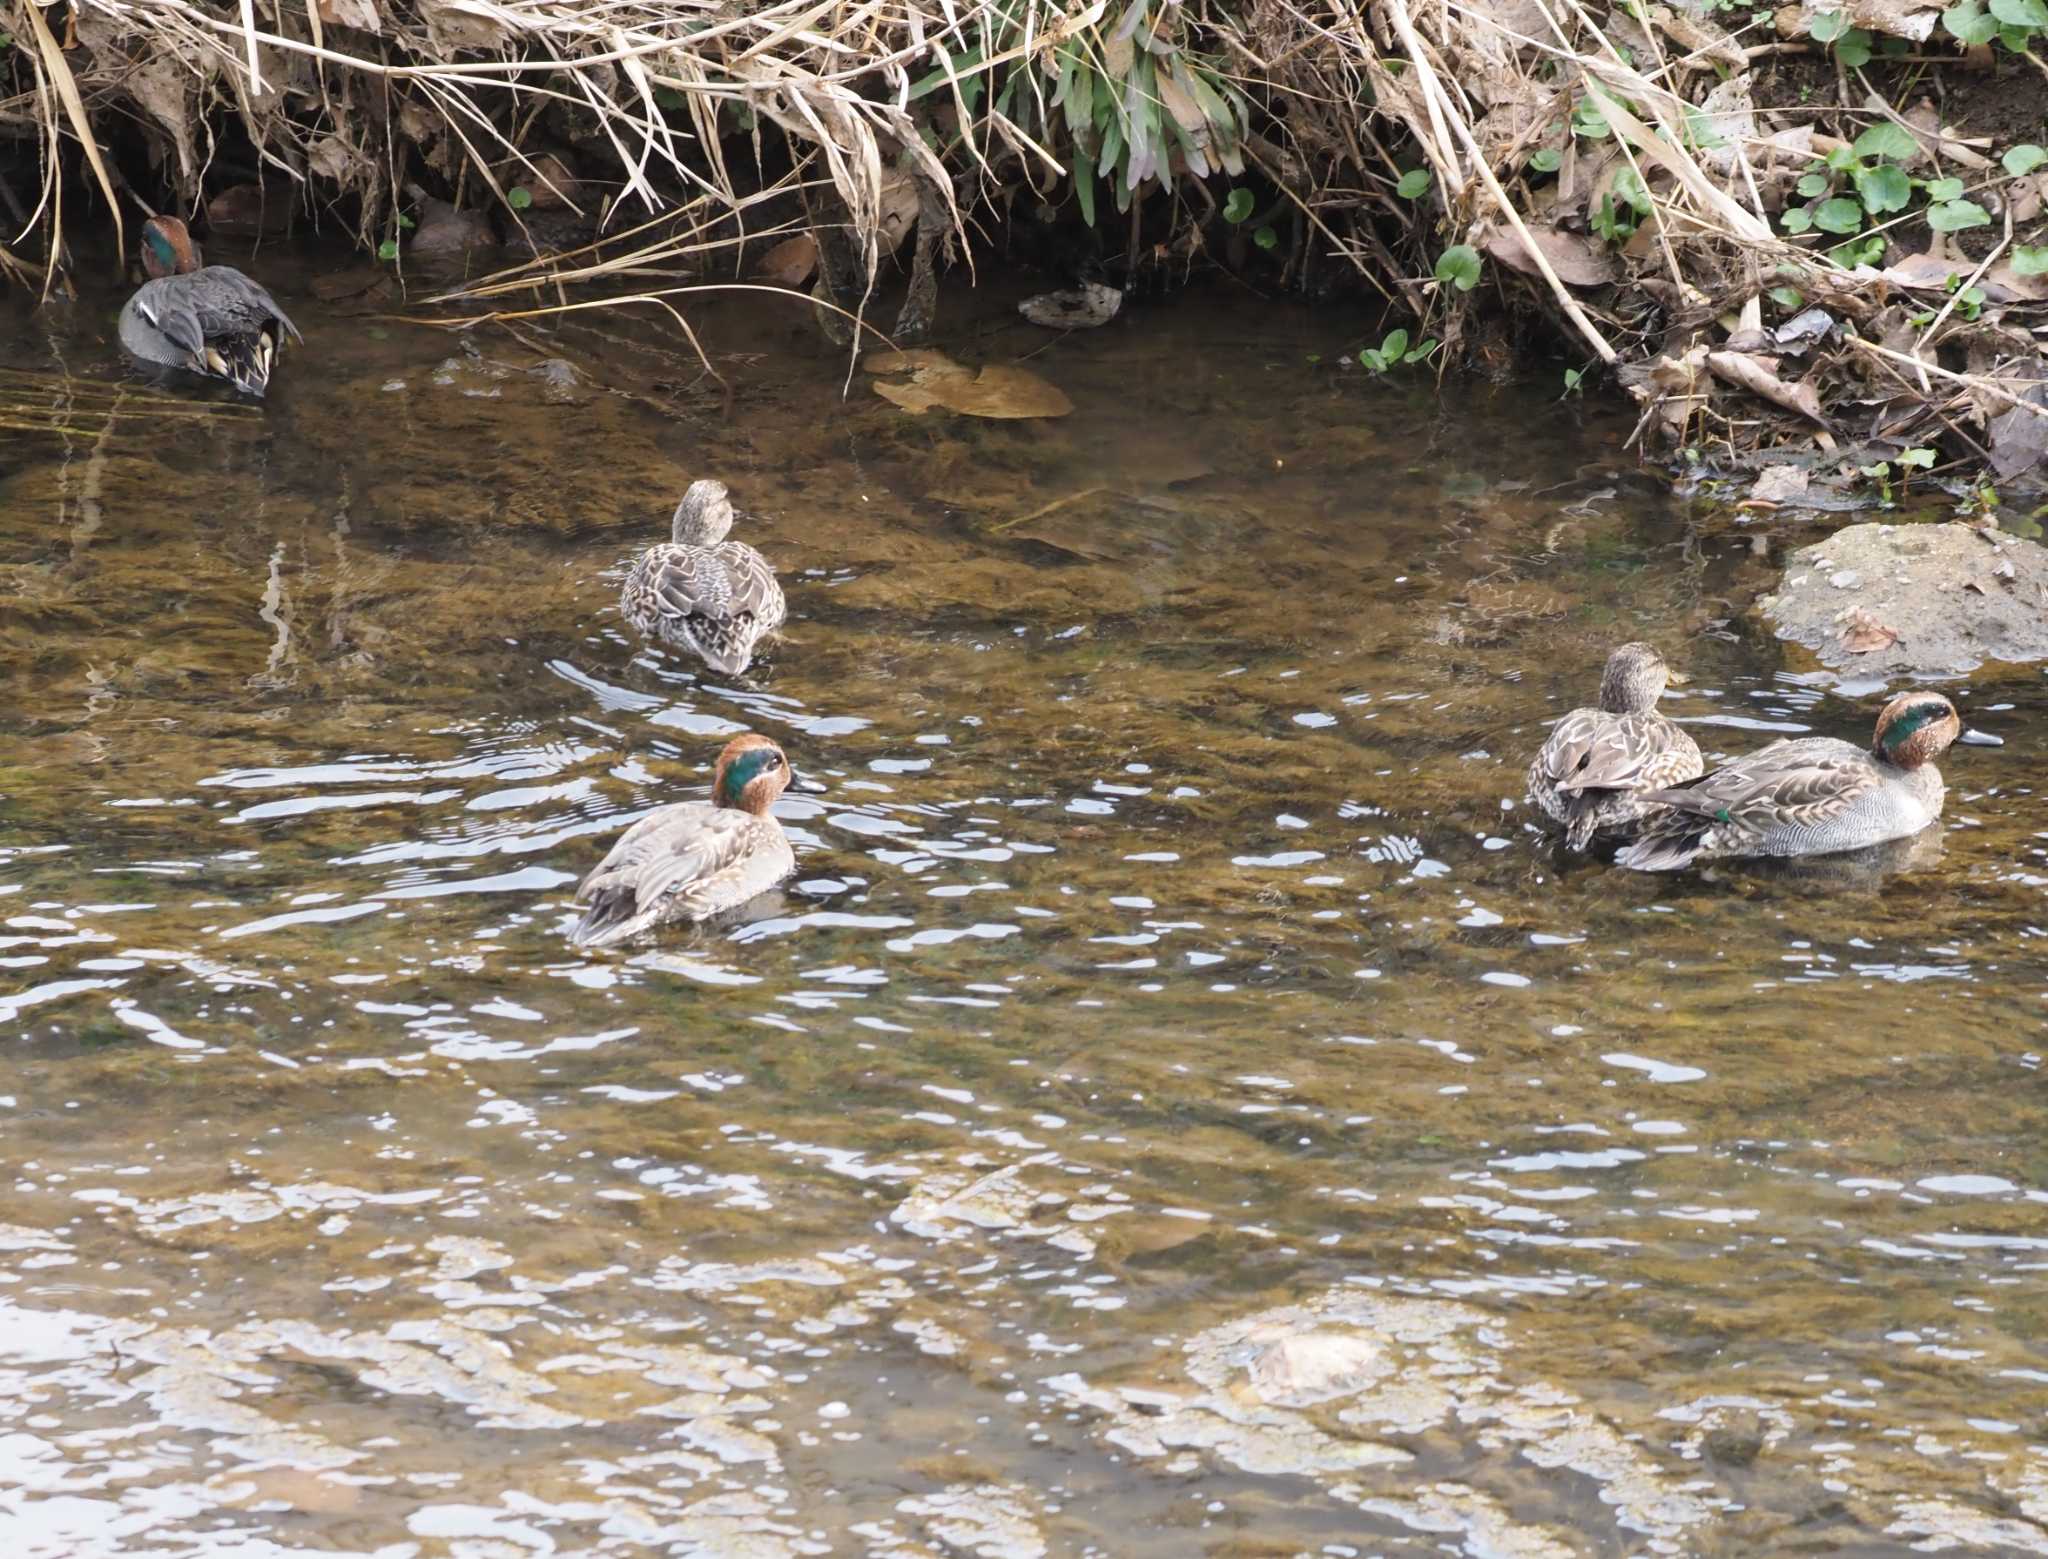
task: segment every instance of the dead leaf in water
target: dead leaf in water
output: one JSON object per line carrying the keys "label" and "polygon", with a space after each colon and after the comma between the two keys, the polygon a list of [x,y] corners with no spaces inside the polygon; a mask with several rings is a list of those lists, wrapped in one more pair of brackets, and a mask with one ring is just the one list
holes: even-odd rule
{"label": "dead leaf in water", "polygon": [[1803,501],[1808,495],[1811,475],[1805,468],[1787,465],[1768,466],[1759,474],[1747,495],[1748,500],[1763,503],[1782,504]]}
{"label": "dead leaf in water", "polygon": [[1045,328],[1068,330],[1100,327],[1118,315],[1124,296],[1122,290],[1092,281],[1075,289],[1038,295],[1019,303],[1019,312],[1029,322]]}
{"label": "dead leaf in water", "polygon": [[755,278],[791,288],[801,288],[815,271],[818,261],[818,250],[814,235],[804,233],[778,243],[764,254],[754,268]]}
{"label": "dead leaf in water", "polygon": [[1012,364],[989,364],[976,373],[938,352],[925,350],[876,354],[863,362],[872,374],[910,373],[906,383],[875,381],[876,393],[915,414],[937,407],[963,415],[995,419],[1043,418],[1065,416],[1073,410],[1072,402],[1062,391],[1035,373]]}
{"label": "dead leaf in water", "polygon": [[1843,618],[1842,647],[1846,652],[1856,654],[1868,653],[1888,648],[1899,641],[1900,635],[1862,606],[1849,609]]}

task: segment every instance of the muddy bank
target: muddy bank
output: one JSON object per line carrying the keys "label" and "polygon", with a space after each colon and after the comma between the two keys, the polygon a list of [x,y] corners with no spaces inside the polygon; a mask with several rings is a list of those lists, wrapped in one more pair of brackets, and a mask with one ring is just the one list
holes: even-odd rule
{"label": "muddy bank", "polygon": [[[1353,291],[1384,314],[1344,350],[1369,373],[1421,377],[1452,367],[1550,375],[1566,393],[1627,394],[1641,408],[1634,447],[1662,459],[1771,449],[1810,464],[1818,483],[1870,494],[1913,478],[2033,507],[2048,443],[2048,390],[2035,327],[2048,319],[2048,155],[2032,13],[1881,5],[1563,10],[1539,0],[1387,0],[1333,25],[1288,4],[984,4],[868,13],[785,0],[732,15],[707,5],[586,9],[566,0],[516,9],[443,0],[326,0],[258,22],[222,5],[146,11],[86,0],[59,19],[37,8],[1,63],[22,105],[0,176],[24,239],[0,254],[0,271],[24,289],[65,284],[66,260],[126,245],[145,210],[182,212],[226,255],[308,226],[344,234],[387,266],[452,262],[472,274],[532,263],[491,299],[500,307],[561,307],[597,276],[626,278],[684,311],[690,286],[741,280],[823,297],[904,339],[926,332],[993,258],[1137,293],[1224,271],[1262,293]],[[866,285],[901,265],[906,306],[869,315]]]}

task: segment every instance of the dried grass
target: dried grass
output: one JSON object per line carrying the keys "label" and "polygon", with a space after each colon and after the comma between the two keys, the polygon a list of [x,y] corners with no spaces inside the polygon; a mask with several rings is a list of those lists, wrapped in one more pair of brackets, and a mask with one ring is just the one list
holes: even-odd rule
{"label": "dried grass", "polygon": [[[1096,168],[1130,214],[1129,261],[1162,254],[1191,267],[1221,225],[1209,172],[1252,167],[1295,215],[1284,280],[1335,259],[1454,345],[1475,299],[1527,296],[1643,402],[1642,436],[1876,444],[1917,416],[1936,416],[1978,454],[1994,411],[2038,408],[2015,393],[2039,359],[2026,297],[1965,320],[1953,299],[1894,269],[1850,271],[1810,240],[1790,241],[1774,224],[1791,178],[1828,139],[1757,104],[1753,66],[1778,51],[1672,7],[1592,15],[1581,0],[1152,0],[810,0],[321,0],[264,8],[248,0],[73,0],[76,47],[59,47],[43,9],[26,4],[35,47],[18,50],[16,113],[32,117],[49,148],[79,144],[102,199],[116,207],[126,187],[94,143],[94,127],[122,113],[156,135],[173,200],[193,209],[215,150],[216,107],[229,104],[265,163],[313,210],[347,210],[366,246],[397,235],[397,191],[422,163],[451,189],[510,205],[509,182],[549,183],[536,161],[549,124],[602,151],[609,175],[568,198],[598,224],[594,243],[503,270],[435,301],[491,304],[498,320],[589,308],[567,289],[631,283],[615,304],[670,311],[687,336],[678,272],[737,274],[743,247],[801,231],[797,195],[836,197],[875,275],[893,186],[909,170],[939,195],[963,249],[976,199],[1076,194],[1092,223]],[[1787,364],[1762,324],[1764,300],[1786,277],[1850,339]],[[1635,242],[1608,244],[1590,231],[1597,198],[1627,176],[1647,204]],[[1936,125],[1914,130],[1938,165],[1964,167],[1974,192],[2003,186],[1997,170]],[[1489,286],[1468,298],[1431,275],[1438,254],[1467,241],[1489,257]],[[52,155],[29,224],[45,227],[45,254],[63,255],[64,184]],[[1119,126],[1108,138],[1065,93],[1078,71]],[[1592,141],[1565,126],[1579,101],[1597,104],[1610,135]],[[786,177],[764,177],[770,127],[800,152]],[[52,273],[0,246],[0,274],[44,285]],[[1831,126],[1852,137],[1861,116],[1912,124],[1881,100]],[[1555,181],[1527,173],[1537,149],[1559,153]],[[1395,193],[1416,168],[1433,175],[1426,199]],[[2015,239],[1960,269],[1983,279]],[[729,166],[726,148],[752,139],[750,166]],[[1872,231],[1904,232],[1905,214]]]}

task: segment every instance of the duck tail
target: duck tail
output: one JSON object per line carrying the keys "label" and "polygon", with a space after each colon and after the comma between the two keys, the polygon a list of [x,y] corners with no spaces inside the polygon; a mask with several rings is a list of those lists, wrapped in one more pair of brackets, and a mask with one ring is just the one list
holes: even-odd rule
{"label": "duck tail", "polygon": [[1567,824],[1565,839],[1567,848],[1573,852],[1584,853],[1589,849],[1602,821],[1598,809],[1591,806],[1582,806],[1573,812]]}
{"label": "duck tail", "polygon": [[276,354],[276,340],[273,327],[208,338],[203,353],[205,368],[213,375],[231,382],[238,389],[257,398],[265,397]]}
{"label": "duck tail", "polygon": [[1645,827],[1635,841],[1618,852],[1615,858],[1618,864],[1634,870],[1649,872],[1662,872],[1680,870],[1693,863],[1704,845],[1710,826],[1707,820],[1672,810]]}
{"label": "duck tail", "polygon": [[698,649],[705,662],[715,671],[723,675],[736,677],[745,674],[751,663],[755,636],[750,624],[733,619],[707,618],[691,625]]}
{"label": "duck tail", "polygon": [[607,948],[627,940],[645,928],[645,917],[633,913],[636,900],[631,889],[613,890],[599,888],[593,896],[588,909],[570,935],[571,942],[580,947]]}

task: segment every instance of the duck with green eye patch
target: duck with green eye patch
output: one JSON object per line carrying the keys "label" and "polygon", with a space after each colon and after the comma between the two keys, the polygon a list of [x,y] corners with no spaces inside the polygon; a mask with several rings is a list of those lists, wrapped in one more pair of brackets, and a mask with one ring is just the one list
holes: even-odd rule
{"label": "duck with green eye patch", "polygon": [[248,395],[264,397],[286,336],[299,340],[299,332],[265,288],[234,267],[205,264],[184,223],[175,217],[154,217],[143,226],[141,260],[148,279],[126,303],[117,322],[120,344],[132,357],[145,364],[227,382]]}
{"label": "duck with green eye patch", "polygon": [[750,733],[734,738],[721,752],[715,766],[711,802],[681,802],[659,808],[631,825],[578,888],[575,902],[588,908],[571,936],[579,946],[608,948],[670,923],[702,921],[740,907],[786,878],[795,868],[794,850],[770,808],[790,781],[790,767],[780,748],[765,736]]}
{"label": "duck with green eye patch", "polygon": [[1617,856],[1618,863],[1641,871],[1669,871],[1712,858],[1818,856],[1866,848],[1915,835],[1939,820],[1945,797],[1944,782],[1935,761],[1959,736],[1962,723],[1949,699],[1931,692],[1907,692],[1892,699],[1880,713],[1869,749],[1828,736],[1781,740],[1727,764],[1689,785],[1648,792],[1641,798],[1650,808],[1635,842]]}

